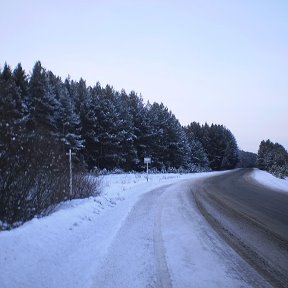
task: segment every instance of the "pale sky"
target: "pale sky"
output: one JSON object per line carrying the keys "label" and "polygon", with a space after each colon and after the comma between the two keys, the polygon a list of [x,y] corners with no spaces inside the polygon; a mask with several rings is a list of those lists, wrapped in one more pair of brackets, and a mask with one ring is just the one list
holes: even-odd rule
{"label": "pale sky", "polygon": [[39,59],[45,68],[65,79],[68,74],[76,81],[82,76],[90,86],[99,81],[102,86],[110,83],[117,91],[123,88],[128,92],[133,90],[142,95],[145,101],[164,103],[175,115],[184,126],[192,122],[224,124],[235,135],[240,149],[253,152],[257,152],[261,140],[269,139],[274,142],[278,142],[288,149],[288,0],[282,0],[159,0],[81,0],[0,0],[0,64],[2,68],[5,61],[14,68],[20,61],[27,73],[31,71],[35,62]]}

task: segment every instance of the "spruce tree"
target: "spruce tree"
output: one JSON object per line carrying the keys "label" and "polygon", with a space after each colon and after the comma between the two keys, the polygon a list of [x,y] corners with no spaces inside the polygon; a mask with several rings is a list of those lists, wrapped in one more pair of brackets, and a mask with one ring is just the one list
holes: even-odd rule
{"label": "spruce tree", "polygon": [[36,130],[41,131],[41,133],[49,134],[52,138],[53,133],[56,132],[57,126],[56,112],[57,110],[57,103],[55,97],[55,93],[53,93],[53,89],[48,85],[48,80],[47,75],[45,70],[42,66],[40,61],[37,61],[34,66],[32,74],[29,83],[29,100],[30,104],[29,111],[29,130],[34,134]]}

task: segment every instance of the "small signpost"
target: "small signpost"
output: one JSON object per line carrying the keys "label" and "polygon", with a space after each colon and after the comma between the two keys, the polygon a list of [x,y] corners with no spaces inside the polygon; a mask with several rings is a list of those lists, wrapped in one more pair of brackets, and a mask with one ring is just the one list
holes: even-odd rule
{"label": "small signpost", "polygon": [[147,178],[147,182],[148,180],[149,169],[149,165],[151,162],[151,158],[149,157],[145,157],[144,160],[144,164],[148,165],[146,166],[147,168],[146,167]]}
{"label": "small signpost", "polygon": [[70,201],[72,198],[72,190],[73,192],[72,185],[72,155],[75,155],[75,153],[72,153],[71,149],[69,149],[69,153],[67,153],[65,154],[69,156],[69,169],[70,179],[69,183],[70,189]]}

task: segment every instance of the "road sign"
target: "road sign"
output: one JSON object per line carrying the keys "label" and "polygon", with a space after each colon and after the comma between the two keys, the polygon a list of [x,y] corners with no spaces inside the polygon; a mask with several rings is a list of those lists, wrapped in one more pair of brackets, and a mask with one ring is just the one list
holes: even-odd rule
{"label": "road sign", "polygon": [[145,157],[144,160],[144,164],[150,164],[151,162],[151,158],[149,157]]}

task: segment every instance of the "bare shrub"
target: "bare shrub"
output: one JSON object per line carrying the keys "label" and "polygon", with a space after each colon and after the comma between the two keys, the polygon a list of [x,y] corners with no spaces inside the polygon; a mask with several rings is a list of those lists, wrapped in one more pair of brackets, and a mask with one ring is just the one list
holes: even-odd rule
{"label": "bare shrub", "polygon": [[76,174],[73,178],[73,193],[72,197],[73,199],[82,198],[86,198],[92,196],[96,196],[101,194],[101,187],[102,177],[98,176],[85,175],[84,173]]}
{"label": "bare shrub", "polygon": [[68,198],[69,194],[68,185],[69,181],[68,172],[67,158],[60,143],[56,141],[51,137],[39,133],[35,134],[31,138],[27,140],[26,145],[18,152],[15,157],[18,161],[12,167],[6,166],[7,173],[1,173],[0,184],[0,220],[10,228],[18,225],[32,218],[36,215],[41,215],[46,213],[54,205]]}
{"label": "bare shrub", "polygon": [[[27,140],[27,145],[21,150],[14,159],[18,159],[17,165],[8,163],[5,167],[1,165],[1,169],[0,178],[0,217],[2,229],[9,229],[18,226],[22,223],[36,217],[47,215],[52,212],[57,204],[68,199],[84,198],[99,195],[101,191],[101,177],[96,174],[88,176],[78,171],[82,167],[74,167],[74,171],[77,171],[73,177],[73,188],[72,195],[70,195],[69,182],[69,160],[65,152],[66,152],[62,144],[51,137],[39,133],[35,133],[34,137]],[[7,173],[2,172],[7,170]]]}

